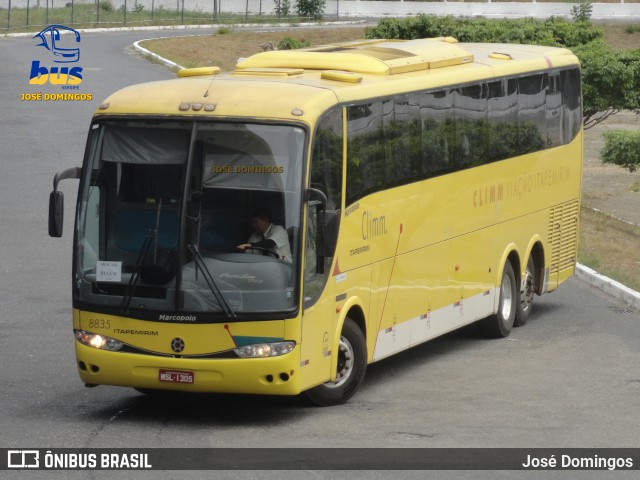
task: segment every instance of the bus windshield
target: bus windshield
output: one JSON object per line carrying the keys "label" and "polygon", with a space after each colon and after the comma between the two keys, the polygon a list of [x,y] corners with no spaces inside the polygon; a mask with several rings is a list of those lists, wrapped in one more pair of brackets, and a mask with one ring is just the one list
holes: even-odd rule
{"label": "bus windshield", "polygon": [[296,310],[295,282],[299,259],[305,130],[288,125],[233,123],[106,121],[92,126],[87,156],[83,170],[85,176],[78,209],[76,267],[76,301],[119,314],[131,311],[171,311],[209,313],[218,318],[247,314],[284,314]]}

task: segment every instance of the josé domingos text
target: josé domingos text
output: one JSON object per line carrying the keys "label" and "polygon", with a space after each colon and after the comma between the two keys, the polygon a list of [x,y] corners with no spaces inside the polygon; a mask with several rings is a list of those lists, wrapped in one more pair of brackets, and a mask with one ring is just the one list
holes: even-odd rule
{"label": "jos\u00e9 domingos text", "polygon": [[552,455],[549,457],[536,457],[528,455],[522,466],[526,468],[539,469],[549,468],[550,469],[560,468],[577,469],[606,469],[610,470],[621,469],[628,469],[634,466],[632,458],[606,457],[600,457],[596,455],[588,457],[575,457],[563,454],[558,456]]}

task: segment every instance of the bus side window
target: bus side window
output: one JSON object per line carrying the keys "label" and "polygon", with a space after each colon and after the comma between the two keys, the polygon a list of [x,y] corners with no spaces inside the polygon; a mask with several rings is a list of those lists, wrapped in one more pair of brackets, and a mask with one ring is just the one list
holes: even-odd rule
{"label": "bus side window", "polygon": [[514,129],[517,124],[518,100],[517,96],[518,92],[517,79],[513,78],[494,81],[488,83],[488,119],[490,132],[489,139],[489,161],[499,161],[516,155],[519,148],[519,139]]}
{"label": "bus side window", "polygon": [[422,130],[422,149],[425,174],[424,178],[434,177],[452,171],[452,153],[450,148],[453,143],[453,136],[455,132],[455,124],[453,116],[453,89],[434,91],[421,94],[421,102],[420,111]]}
{"label": "bus side window", "polygon": [[83,241],[79,241],[79,251],[83,256],[83,265],[95,265],[100,258],[100,237],[104,232],[100,220],[100,213],[101,191],[100,186],[89,186],[89,188],[84,220],[85,226],[84,230],[89,233],[83,237]]}
{"label": "bus side window", "polygon": [[546,147],[547,133],[546,102],[547,84],[547,74],[537,74],[518,78],[518,115],[519,141],[522,151],[519,153],[524,154],[541,150]]}
{"label": "bus side window", "polygon": [[481,83],[457,88],[454,97],[454,104],[456,123],[456,132],[455,137],[457,148],[457,168],[461,169],[484,164],[488,156],[488,142],[489,136],[487,132],[487,91],[486,84]]}
{"label": "bus side window", "polygon": [[580,130],[582,123],[581,86],[581,81],[580,70],[576,68],[561,71],[561,84],[563,103],[563,143],[566,144],[573,140]]}

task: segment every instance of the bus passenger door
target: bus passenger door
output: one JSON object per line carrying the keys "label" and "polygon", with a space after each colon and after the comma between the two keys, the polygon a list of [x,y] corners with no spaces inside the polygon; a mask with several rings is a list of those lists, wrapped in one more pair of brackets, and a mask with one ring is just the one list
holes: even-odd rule
{"label": "bus passenger door", "polygon": [[332,356],[338,352],[332,352],[337,320],[336,305],[336,280],[332,273],[333,264],[342,208],[344,139],[343,108],[335,107],[320,118],[313,137],[306,205],[305,234],[303,238],[303,247],[305,262],[303,276],[303,311],[301,341],[301,387],[305,389],[329,380]]}
{"label": "bus passenger door", "polygon": [[319,237],[325,234],[322,227],[318,228],[319,223],[324,221],[319,206],[309,203],[308,210],[305,243],[305,258],[303,292],[303,309],[301,344],[301,370],[302,374],[301,385],[303,389],[325,382],[329,379],[334,335],[337,320],[335,292],[335,280],[331,273],[333,252],[323,251],[323,242]]}

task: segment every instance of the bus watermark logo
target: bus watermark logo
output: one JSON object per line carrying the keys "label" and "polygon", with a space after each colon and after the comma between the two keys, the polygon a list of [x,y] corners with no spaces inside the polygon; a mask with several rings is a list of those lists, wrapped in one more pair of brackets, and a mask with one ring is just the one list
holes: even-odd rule
{"label": "bus watermark logo", "polygon": [[8,450],[7,455],[7,468],[14,468],[23,469],[28,468],[39,468],[40,464],[39,459],[39,450]]}
{"label": "bus watermark logo", "polygon": [[[48,26],[33,37],[40,42],[35,46],[44,48],[53,58],[53,63],[62,64],[78,63],[80,56],[80,48],[75,45],[80,43],[80,32],[62,25],[53,24]],[[32,60],[29,83],[33,85],[44,85],[48,83],[52,85],[60,85],[67,89],[77,89],[82,80],[82,66],[64,66],[43,64],[38,60]]]}
{"label": "bus watermark logo", "polygon": [[65,48],[61,45],[62,41],[62,37],[61,32],[71,32],[74,36],[70,39],[76,43],[80,43],[80,33],[72,28],[60,25],[50,25],[31,38],[38,38],[43,42],[36,46],[41,46],[50,51],[54,57],[54,63],[73,63],[79,61],[80,55],[80,48]]}

